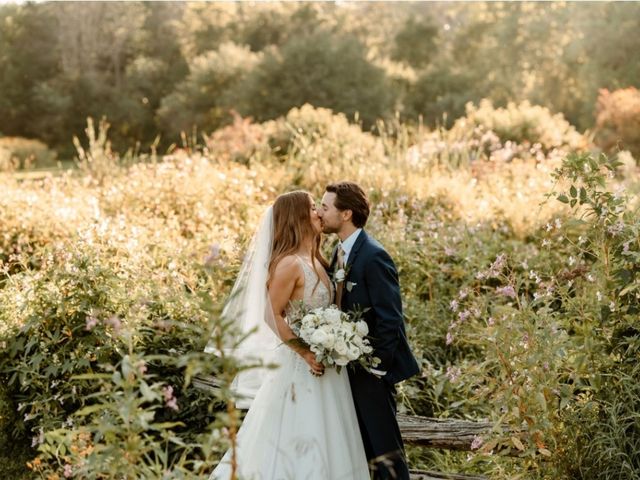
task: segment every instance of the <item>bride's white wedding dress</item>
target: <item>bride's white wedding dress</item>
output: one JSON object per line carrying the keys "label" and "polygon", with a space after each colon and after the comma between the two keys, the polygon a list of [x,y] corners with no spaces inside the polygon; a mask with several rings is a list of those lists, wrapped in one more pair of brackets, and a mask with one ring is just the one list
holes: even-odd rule
{"label": "bride's white wedding dress", "polygon": [[[269,373],[269,377],[262,383],[238,433],[237,440],[237,478],[244,480],[368,480],[370,476],[352,397],[347,371],[343,369],[339,375],[334,368],[327,368],[321,377],[313,377],[306,362],[285,344],[277,348],[276,361],[280,366]],[[300,259],[305,278],[303,303],[309,308],[326,307],[331,303],[332,293],[322,281],[315,285],[318,278],[311,265]],[[227,451],[220,463],[210,476],[210,480],[229,480],[231,471],[231,452]]]}

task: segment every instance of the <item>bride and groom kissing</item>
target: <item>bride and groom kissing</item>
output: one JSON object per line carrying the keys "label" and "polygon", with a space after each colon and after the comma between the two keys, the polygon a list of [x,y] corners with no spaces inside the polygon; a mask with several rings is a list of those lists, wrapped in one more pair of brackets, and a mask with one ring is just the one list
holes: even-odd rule
{"label": "bride and groom kissing", "polygon": [[[245,332],[254,331],[233,352],[238,358],[275,364],[278,368],[241,370],[232,386],[238,397],[236,404],[249,409],[237,436],[235,450],[228,450],[209,479],[228,480],[233,474],[242,479],[279,480],[321,480],[410,479],[396,416],[395,384],[418,373],[419,368],[406,339],[398,275],[394,262],[382,246],[363,229],[370,213],[369,200],[361,187],[351,181],[328,185],[318,208],[309,192],[297,191],[281,194],[265,213],[254,236],[223,314]],[[367,324],[373,355],[380,360],[375,368],[367,368],[355,363],[344,369],[326,368],[309,348],[299,341],[287,315],[293,316],[292,304],[301,301],[307,309],[325,308],[334,303],[344,312],[360,311]],[[329,263],[320,251],[322,233],[337,235],[340,240]]]}

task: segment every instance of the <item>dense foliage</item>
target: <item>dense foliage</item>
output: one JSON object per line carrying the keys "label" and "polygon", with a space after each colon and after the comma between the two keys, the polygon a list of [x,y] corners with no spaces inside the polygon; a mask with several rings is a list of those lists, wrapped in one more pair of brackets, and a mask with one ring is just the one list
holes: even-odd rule
{"label": "dense foliage", "polygon": [[[395,122],[376,124],[378,136],[364,131],[341,114],[305,105],[275,120],[255,124],[243,118],[207,137],[204,146],[192,145],[166,156],[121,157],[109,147],[106,123],[87,126],[87,139],[77,139],[79,168],[64,174],[25,181],[11,174],[1,174],[0,223],[0,372],[2,376],[0,440],[3,444],[3,477],[39,473],[46,478],[203,478],[233,438],[239,414],[229,407],[227,385],[237,367],[231,359],[201,353],[210,337],[218,344],[240,341],[216,314],[230,288],[249,237],[263,208],[280,192],[303,186],[318,197],[328,182],[347,177],[364,185],[374,203],[368,229],[388,248],[400,271],[409,339],[420,362],[422,373],[399,387],[400,410],[417,414],[491,420],[497,427],[491,435],[476,438],[472,455],[409,449],[413,467],[488,474],[495,478],[640,478],[638,311],[640,259],[637,168],[628,153],[611,160],[588,152],[589,143],[562,118],[528,103],[498,108],[482,102],[448,130],[429,131]],[[201,372],[217,374],[223,387],[214,400],[189,384],[193,375]]]}

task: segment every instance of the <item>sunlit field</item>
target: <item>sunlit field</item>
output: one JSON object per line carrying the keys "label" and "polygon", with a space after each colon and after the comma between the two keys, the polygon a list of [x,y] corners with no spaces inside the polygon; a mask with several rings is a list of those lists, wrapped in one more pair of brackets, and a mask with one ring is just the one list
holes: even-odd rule
{"label": "sunlit field", "polygon": [[[241,366],[229,352],[245,338],[220,316],[259,218],[280,193],[304,188],[319,201],[327,184],[347,179],[361,184],[373,204],[366,229],[384,245],[398,266],[408,338],[421,373],[397,386],[399,414],[490,423],[494,428],[467,441],[468,452],[408,445],[409,468],[501,480],[640,480],[640,219],[640,66],[640,4],[633,2],[0,2],[0,479],[205,479],[234,442],[245,413],[235,409],[230,384]],[[322,251],[329,256],[337,239],[326,237]],[[202,390],[203,379],[214,379],[216,389]],[[203,353],[209,343],[220,355]]]}
{"label": "sunlit field", "polygon": [[[341,115],[306,105],[273,122],[250,125],[254,136],[248,139],[244,123],[215,132],[204,145],[188,145],[168,155],[123,159],[109,149],[107,126],[89,124],[86,138],[79,139],[78,168],[34,179],[17,179],[11,174],[2,174],[1,301],[3,396],[3,439],[29,467],[14,463],[10,475],[93,478],[192,478],[204,476],[215,464],[240,416],[224,404],[230,392],[222,387],[216,401],[189,383],[194,373],[210,373],[227,382],[235,373],[233,360],[201,354],[207,339],[226,342],[234,335],[217,317],[259,215],[279,192],[303,187],[319,198],[326,184],[339,178],[357,181],[367,189],[374,207],[367,228],[390,250],[400,270],[409,337],[423,372],[399,387],[400,411],[419,415],[490,420],[513,430],[478,438],[470,455],[409,448],[411,466],[490,475],[494,478],[561,478],[607,469],[609,478],[621,478],[637,466],[634,425],[638,372],[635,365],[637,223],[634,213],[637,169],[629,153],[614,161],[589,153],[589,142],[572,132],[550,149],[534,142],[503,141],[481,121],[466,116],[450,130],[429,131],[398,124],[379,124],[377,136],[364,132]],[[543,109],[539,115],[541,132],[554,120]],[[484,105],[486,115],[502,112]],[[508,147],[511,158],[500,157]]]}

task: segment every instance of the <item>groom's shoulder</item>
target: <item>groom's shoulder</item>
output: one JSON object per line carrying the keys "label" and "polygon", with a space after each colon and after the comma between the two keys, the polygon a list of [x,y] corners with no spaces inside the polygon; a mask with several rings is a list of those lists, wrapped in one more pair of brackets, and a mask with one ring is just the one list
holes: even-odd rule
{"label": "groom's shoulder", "polygon": [[377,254],[388,255],[388,253],[382,244],[374,237],[368,233],[364,232],[366,236],[365,241],[368,251],[373,255]]}

